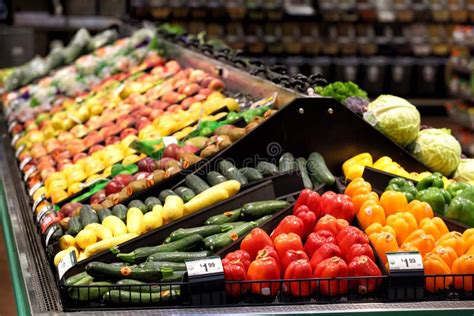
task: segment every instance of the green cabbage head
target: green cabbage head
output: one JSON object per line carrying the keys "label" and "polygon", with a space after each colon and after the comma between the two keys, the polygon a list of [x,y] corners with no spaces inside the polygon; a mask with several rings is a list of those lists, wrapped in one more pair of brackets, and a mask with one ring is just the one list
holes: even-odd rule
{"label": "green cabbage head", "polygon": [[381,95],[368,105],[366,114],[364,112],[364,119],[385,135],[400,145],[404,147],[413,142],[416,138],[420,128],[420,115],[416,107],[411,104],[406,100],[402,98],[390,95]]}
{"label": "green cabbage head", "polygon": [[465,182],[469,183],[474,184],[474,159],[461,159],[461,161],[457,168],[453,178],[457,181],[460,182]]}

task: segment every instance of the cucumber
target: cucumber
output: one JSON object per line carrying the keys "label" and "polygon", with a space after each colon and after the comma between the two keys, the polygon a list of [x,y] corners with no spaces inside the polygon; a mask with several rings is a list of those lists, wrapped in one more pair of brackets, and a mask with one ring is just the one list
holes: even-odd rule
{"label": "cucumber", "polygon": [[207,225],[203,226],[190,228],[181,228],[171,233],[169,237],[166,239],[165,243],[167,243],[175,241],[194,234],[197,234],[203,237],[205,237],[216,234],[221,233],[225,231],[225,228],[220,225]]}
{"label": "cucumber", "polygon": [[99,223],[99,219],[96,212],[92,209],[90,205],[83,205],[80,210],[80,219],[82,227],[84,227],[92,223]]}
{"label": "cucumber", "polygon": [[305,188],[310,189],[314,188],[313,187],[313,184],[308,174],[307,169],[307,162],[305,158],[301,157],[296,159],[297,165],[298,165],[298,169],[301,175],[302,180]]}
{"label": "cucumber", "polygon": [[[163,285],[152,285],[148,283],[136,280],[130,279],[122,279],[124,280],[116,281],[116,285],[120,286],[117,290],[126,291],[136,292],[149,293],[158,293],[166,289],[170,289],[170,285],[165,284]],[[166,277],[166,280],[168,282],[172,281],[168,278],[172,278],[181,280],[182,276],[184,273],[184,271],[178,271],[183,273],[179,273],[173,272],[170,276]],[[165,281],[163,277],[161,281]]]}
{"label": "cucumber", "polygon": [[184,270],[182,271],[174,271],[172,275],[168,276],[162,278],[162,282],[178,282],[182,281],[184,274],[188,271],[184,271]]}
{"label": "cucumber", "polygon": [[148,212],[148,208],[142,201],[138,200],[133,200],[129,202],[128,207],[129,209],[133,207],[135,207],[141,210],[143,214],[144,214]]}
{"label": "cucumber", "polygon": [[281,173],[285,173],[297,170],[297,165],[296,161],[294,157],[291,153],[287,152],[280,157],[279,162],[279,170]]}
{"label": "cucumber", "polygon": [[126,223],[126,218],[128,209],[125,205],[121,204],[116,204],[112,209],[112,214],[120,219],[125,223]]}
{"label": "cucumber", "polygon": [[188,236],[176,241],[166,244],[156,246],[144,247],[138,248],[130,253],[121,253],[117,254],[117,258],[123,261],[128,262],[139,262],[144,260],[151,255],[159,252],[163,252],[186,251],[191,249],[198,244],[202,243],[203,237],[197,234],[193,234],[195,235]]}
{"label": "cucumber", "polygon": [[145,199],[144,204],[147,206],[148,210],[148,211],[152,211],[153,207],[156,205],[162,205],[161,201],[158,198],[154,197],[149,197]]}
{"label": "cucumber", "polygon": [[147,261],[157,261],[180,262],[184,264],[185,260],[194,259],[198,259],[205,258],[212,255],[212,252],[208,251],[200,251],[196,252],[161,252],[153,254],[147,258]]}
{"label": "cucumber", "polygon": [[310,153],[307,163],[307,168],[309,173],[312,178],[320,183],[322,183],[330,185],[334,184],[335,180],[334,176],[327,167],[322,155],[316,152]]}
{"label": "cucumber", "polygon": [[264,176],[266,177],[275,175],[279,173],[277,166],[271,163],[267,162],[259,162],[256,169]]}
{"label": "cucumber", "polygon": [[195,196],[196,196],[195,192],[188,188],[183,186],[177,187],[174,191],[185,203],[189,201]]}
{"label": "cucumber", "polygon": [[268,200],[266,201],[261,201],[248,203],[243,206],[241,210],[241,216],[245,217],[246,216],[253,218],[259,218],[263,216],[272,214],[285,208],[289,206],[289,203],[285,201],[275,200]]}
{"label": "cucumber", "polygon": [[243,224],[247,222],[244,221],[241,221],[237,222],[229,222],[221,225],[226,225],[226,226],[234,228]]}
{"label": "cucumber", "polygon": [[83,279],[87,278],[91,281],[94,279],[88,275],[86,271],[82,272],[72,276],[65,280],[65,285],[68,286],[74,285],[79,282]]}
{"label": "cucumber", "polygon": [[254,222],[249,222],[236,227],[229,231],[220,234],[209,236],[204,239],[204,244],[205,248],[214,251],[221,249],[229,245],[248,232],[258,225]]}
{"label": "cucumber", "polygon": [[80,216],[77,215],[72,217],[71,218],[68,225],[67,235],[68,234],[74,236],[78,234],[82,229],[83,227],[80,220]]}
{"label": "cucumber", "polygon": [[105,217],[112,215],[113,215],[111,210],[107,208],[103,208],[99,210],[98,209],[97,213],[99,220],[101,224]]}
{"label": "cucumber", "polygon": [[181,271],[186,270],[186,266],[185,263],[177,262],[157,261],[148,261],[144,263],[143,263],[138,266],[140,268],[157,269],[168,268],[173,270],[174,271]]}
{"label": "cucumber", "polygon": [[223,182],[227,181],[227,180],[223,175],[218,172],[214,171],[212,171],[208,173],[206,177],[208,182],[211,186],[214,186]]}
{"label": "cucumber", "polygon": [[86,272],[95,278],[104,279],[114,280],[127,279],[125,278],[135,279],[141,281],[146,281],[155,282],[161,279],[163,275],[170,275],[173,271],[170,269],[161,269],[144,267],[130,266],[122,266],[110,264],[99,262],[91,262],[86,265]]}
{"label": "cucumber", "polygon": [[256,169],[255,168],[245,167],[238,170],[248,179],[249,182],[253,182],[258,181],[263,179],[263,175]]}
{"label": "cucumber", "polygon": [[187,176],[186,175],[185,181],[186,185],[193,191],[197,194],[198,194],[210,188],[208,184],[198,176],[192,174]]}
{"label": "cucumber", "polygon": [[204,224],[207,225],[219,225],[234,221],[236,220],[240,217],[241,213],[241,209],[236,209],[238,210],[228,211],[218,215],[212,216],[207,219]]}
{"label": "cucumber", "polygon": [[167,189],[162,191],[161,191],[159,195],[159,200],[164,204],[167,197],[171,195],[177,195],[173,190]]}
{"label": "cucumber", "polygon": [[111,290],[107,292],[103,295],[103,300],[116,306],[118,304],[142,304],[147,305],[151,303],[160,303],[172,300],[179,299],[180,295],[180,290],[171,288],[169,286],[165,286],[163,291],[156,293],[152,293],[136,292],[121,290]]}
{"label": "cucumber", "polygon": [[236,168],[234,164],[226,160],[220,160],[218,164],[219,170],[223,176],[230,180],[235,180],[239,182],[242,185],[248,184],[248,181],[246,177]]}
{"label": "cucumber", "polygon": [[103,281],[98,282],[93,282],[85,286],[72,286],[68,288],[68,291],[70,298],[76,301],[88,301],[88,302],[99,299],[101,297],[108,291],[111,289],[112,283]]}
{"label": "cucumber", "polygon": [[267,221],[272,218],[273,215],[268,215],[264,216],[254,221],[258,226],[259,226]]}

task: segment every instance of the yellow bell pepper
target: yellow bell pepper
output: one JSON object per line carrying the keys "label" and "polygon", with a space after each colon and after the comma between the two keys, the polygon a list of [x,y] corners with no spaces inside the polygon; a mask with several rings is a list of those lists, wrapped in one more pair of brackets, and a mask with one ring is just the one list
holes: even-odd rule
{"label": "yellow bell pepper", "polygon": [[357,178],[362,176],[365,166],[372,166],[373,162],[372,156],[368,153],[363,153],[353,157],[349,159],[344,162],[342,167],[345,177],[350,180]]}
{"label": "yellow bell pepper", "polygon": [[393,164],[393,160],[389,157],[388,156],[384,156],[380,158],[371,166],[376,169],[383,170],[388,166]]}

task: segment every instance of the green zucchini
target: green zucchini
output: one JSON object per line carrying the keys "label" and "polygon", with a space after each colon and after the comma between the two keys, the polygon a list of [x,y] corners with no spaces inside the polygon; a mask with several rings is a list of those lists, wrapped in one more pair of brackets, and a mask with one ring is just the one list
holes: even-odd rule
{"label": "green zucchini", "polygon": [[301,177],[305,188],[310,189],[312,189],[313,188],[313,184],[308,174],[307,167],[307,162],[305,158],[301,157],[299,158],[296,159],[296,160]]}
{"label": "green zucchini", "polygon": [[205,222],[204,224],[207,225],[219,225],[224,224],[228,222],[232,222],[236,220],[240,217],[241,213],[241,209],[231,211],[227,211],[222,214],[217,215],[209,217]]}
{"label": "green zucchini", "polygon": [[254,222],[248,222],[228,231],[220,234],[209,236],[204,239],[204,244],[205,248],[214,251],[221,249],[229,245],[248,232],[258,225]]}
{"label": "green zucchini", "polygon": [[198,244],[202,243],[203,237],[197,234],[193,234],[195,235],[188,236],[176,241],[161,245],[156,246],[144,247],[138,248],[130,253],[121,253],[117,254],[117,258],[123,261],[128,262],[139,262],[143,261],[148,257],[153,254],[160,252],[185,251],[191,249]]}
{"label": "green zucchini", "polygon": [[243,224],[247,222],[241,221],[237,222],[229,222],[221,225],[224,225],[234,228]]}
{"label": "green zucchini", "polygon": [[112,283],[103,281],[93,282],[85,286],[72,286],[68,288],[68,293],[71,299],[78,301],[93,301],[98,299],[103,296],[106,292],[110,290]]}
{"label": "green zucchini", "polygon": [[[116,285],[121,286],[117,290],[129,291],[133,292],[152,293],[158,293],[166,289],[170,289],[170,285],[165,284],[161,285],[152,285],[148,283],[136,280],[130,279],[123,279],[116,282]],[[180,273],[173,272],[171,275],[166,277],[166,281],[163,277],[161,282],[165,282],[177,281],[181,280],[184,271],[179,271]],[[170,280],[170,278],[174,278],[174,280]],[[171,285],[172,288],[176,286]]]}
{"label": "green zucchini", "polygon": [[208,173],[206,177],[207,178],[207,182],[212,186],[214,186],[223,182],[227,181],[227,180],[223,175],[218,172],[214,171],[212,171]]}
{"label": "green zucchini", "polygon": [[164,204],[167,197],[171,195],[177,195],[173,190],[169,189],[164,189],[166,190],[161,191],[159,195],[159,200]]}
{"label": "green zucchini", "polygon": [[259,162],[256,169],[264,176],[266,177],[275,175],[279,173],[279,171],[276,165],[268,162]]}
{"label": "green zucchini", "polygon": [[296,161],[294,157],[291,153],[287,152],[283,153],[279,160],[279,170],[281,173],[285,173],[290,172],[297,170],[297,165]]}
{"label": "green zucchini", "polygon": [[185,177],[185,182],[188,187],[197,194],[198,194],[210,188],[210,187],[206,182],[196,175],[191,174]]}
{"label": "green zucchini", "polygon": [[314,179],[320,183],[322,183],[330,185],[334,184],[335,180],[334,176],[327,167],[322,155],[316,152],[310,153],[307,163],[307,168],[309,173]]}
{"label": "green zucchini", "polygon": [[285,208],[289,206],[289,203],[285,201],[275,200],[268,200],[266,201],[261,201],[248,203],[243,206],[241,210],[241,216],[255,218],[259,218],[263,216],[272,214]]}
{"label": "green zucchini", "polygon": [[139,269],[140,268],[159,269],[166,268],[172,269],[174,271],[181,271],[186,270],[186,266],[185,263],[179,262],[156,261],[148,261],[138,265]]}
{"label": "green zucchini", "polygon": [[90,205],[83,205],[80,210],[80,219],[82,227],[84,227],[92,223],[99,223],[99,219],[96,212],[92,209]]}
{"label": "green zucchini", "polygon": [[180,296],[180,291],[177,289],[171,289],[167,285],[164,290],[160,292],[156,293],[133,292],[129,291],[119,290],[110,290],[104,294],[103,299],[106,302],[114,304],[114,306],[117,304],[142,304],[147,305],[151,303],[160,303],[172,300],[178,299]]}
{"label": "green zucchini", "polygon": [[113,206],[112,210],[112,214],[120,219],[125,223],[126,223],[126,218],[128,209],[125,205],[121,204],[116,204],[118,205]]}
{"label": "green zucchini", "polygon": [[169,275],[173,272],[171,269],[165,268],[161,269],[148,267],[128,266],[122,266],[110,264],[99,262],[91,262],[86,265],[86,272],[95,278],[104,279],[114,280],[127,279],[125,278],[135,279],[141,281],[146,281],[155,282],[161,279],[163,275]]}
{"label": "green zucchini", "polygon": [[154,206],[157,205],[162,205],[161,201],[158,198],[154,197],[149,197],[145,199],[144,204],[147,206],[148,210],[148,211],[152,211]]}
{"label": "green zucchini", "polygon": [[249,182],[253,182],[258,181],[263,179],[263,175],[256,169],[255,168],[245,167],[238,170],[248,179]]}
{"label": "green zucchini", "polygon": [[83,227],[80,220],[80,216],[78,215],[71,217],[68,226],[67,234],[74,236],[78,234],[82,229]]}
{"label": "green zucchini", "polygon": [[177,187],[174,191],[185,203],[189,201],[195,196],[196,196],[195,192],[188,188],[183,186]]}
{"label": "green zucchini", "polygon": [[188,271],[184,271],[184,270],[182,271],[174,271],[172,275],[166,276],[162,278],[162,282],[177,282],[182,281],[183,275]]}
{"label": "green zucchini", "polygon": [[226,160],[220,160],[218,164],[219,170],[221,174],[225,177],[230,180],[235,180],[239,182],[242,185],[248,184],[248,179],[236,168],[234,164]]}
{"label": "green zucchini", "polygon": [[198,259],[205,258],[213,254],[209,251],[198,251],[196,252],[160,252],[150,255],[147,259],[147,261],[157,261],[180,262],[184,264],[185,260],[194,259]]}
{"label": "green zucchini", "polygon": [[267,221],[272,218],[273,215],[267,215],[265,216],[264,216],[254,221],[259,226]]}
{"label": "green zucchini", "polygon": [[69,286],[74,285],[79,282],[83,279],[88,278],[86,279],[90,279],[91,282],[94,279],[86,273],[88,272],[83,272],[79,273],[68,278],[64,282],[66,286]]}
{"label": "green zucchini", "polygon": [[99,220],[102,224],[102,222],[105,218],[106,217],[112,215],[112,211],[110,209],[106,208],[103,208],[99,210],[98,209],[97,213]]}
{"label": "green zucchini", "polygon": [[[190,228],[181,228],[171,233],[169,237],[164,242],[167,243],[175,241],[194,234],[198,234],[204,237],[224,232],[226,228],[220,225],[207,225],[203,226]],[[231,229],[227,225],[227,230]]]}
{"label": "green zucchini", "polygon": [[133,200],[129,202],[128,207],[129,209],[133,207],[140,209],[144,214],[148,212],[148,208],[142,201],[138,200]]}

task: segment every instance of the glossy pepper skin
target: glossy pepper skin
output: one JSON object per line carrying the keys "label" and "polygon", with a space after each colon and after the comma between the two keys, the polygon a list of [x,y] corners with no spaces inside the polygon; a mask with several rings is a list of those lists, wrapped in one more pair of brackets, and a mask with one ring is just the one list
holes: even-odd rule
{"label": "glossy pepper skin", "polygon": [[315,213],[315,214],[318,219],[320,215],[320,195],[316,192],[309,189],[304,189],[300,194],[296,202],[294,207],[294,211],[298,209],[300,206],[305,205],[309,208],[309,210]]}
{"label": "glossy pepper skin", "polygon": [[369,239],[372,245],[376,251],[379,255],[383,263],[387,265],[387,261],[386,252],[394,252],[398,251],[398,246],[396,238],[393,234],[385,232],[377,233],[370,234]]}
{"label": "glossy pepper skin", "polygon": [[[343,278],[348,276],[349,272],[347,264],[341,258],[337,257],[334,257],[327,259],[320,262],[314,272],[314,277],[319,278]],[[319,283],[319,290],[322,295],[333,296],[344,294],[348,293],[348,280],[340,279],[334,280],[321,280]]]}
{"label": "glossy pepper skin", "polygon": [[285,253],[289,250],[299,250],[304,251],[304,249],[300,236],[294,233],[289,233],[287,234],[283,233],[279,235],[274,239],[274,245],[275,249],[277,252],[279,257],[282,258]]}
{"label": "glossy pepper skin", "polygon": [[319,248],[313,255],[310,262],[313,269],[314,270],[316,269],[320,262],[335,256],[337,257],[341,257],[343,256],[342,252],[339,247],[335,244],[325,244]]}
{"label": "glossy pepper skin", "polygon": [[423,219],[428,218],[433,218],[434,214],[432,209],[430,205],[428,203],[419,201],[417,200],[412,200],[407,206],[407,212],[411,213],[416,219],[417,223],[419,224]]}
{"label": "glossy pepper skin", "polygon": [[454,261],[459,257],[454,249],[448,246],[444,246],[438,245],[429,253],[432,253],[437,255],[449,266],[447,267],[452,267]]}
{"label": "glossy pepper skin", "polygon": [[294,233],[302,238],[304,235],[305,230],[305,226],[303,220],[298,217],[294,215],[289,215],[282,219],[278,225],[273,231],[270,236],[273,241],[276,237],[282,234]]}
{"label": "glossy pepper skin", "polygon": [[326,230],[319,230],[321,231],[311,233],[306,240],[305,244],[304,245],[304,250],[307,254],[309,258],[311,258],[316,250],[320,248],[322,245],[331,243],[336,245],[336,241],[334,235],[330,232]]}
{"label": "glossy pepper skin", "polygon": [[419,224],[419,228],[425,231],[425,233],[431,235],[437,240],[442,236],[450,231],[442,219],[438,217],[433,217],[435,218],[426,218],[422,220]]}
{"label": "glossy pepper skin", "polygon": [[378,222],[381,226],[385,225],[386,218],[385,211],[381,205],[377,201],[367,200],[361,207],[357,215],[357,218],[360,224],[363,229],[367,229],[371,225]]}
{"label": "glossy pepper skin", "polygon": [[377,193],[375,192],[369,192],[371,193],[363,194],[359,194],[353,197],[352,198],[353,203],[355,208],[357,212],[359,212],[362,206],[366,201],[370,200],[379,203],[379,197]]}
{"label": "glossy pepper skin", "polygon": [[281,259],[281,269],[282,275],[285,275],[285,272],[291,262],[293,262],[297,260],[304,259],[308,261],[309,263],[309,259],[308,256],[304,251],[298,250],[288,250],[283,256]]}
{"label": "glossy pepper skin", "polygon": [[[380,270],[377,266],[372,259],[364,255],[353,258],[348,265],[349,276],[354,277],[380,277],[382,274]],[[349,285],[351,289],[356,289],[359,294],[364,294],[374,292],[380,284],[381,284],[382,280],[378,278],[364,278],[356,280],[351,280]]]}
{"label": "glossy pepper skin", "polygon": [[417,229],[408,236],[403,243],[400,248],[406,250],[415,248],[419,251],[422,256],[431,251],[435,246],[435,240],[433,236],[426,234],[422,229]]}
{"label": "glossy pepper skin", "polygon": [[349,159],[344,162],[342,167],[344,175],[347,179],[352,180],[359,177],[362,177],[365,166],[373,166],[373,160],[372,156],[368,153],[363,153],[353,157]]}
{"label": "glossy pepper skin", "polygon": [[455,250],[458,256],[458,257],[463,255],[466,251],[466,243],[461,233],[453,231],[445,234],[439,238],[436,242],[435,246],[439,246],[450,247]]}
{"label": "glossy pepper skin", "polygon": [[[299,259],[291,262],[288,266],[284,274],[284,279],[288,280],[295,279],[311,279],[313,275],[312,269],[308,259]],[[283,291],[295,297],[307,297],[311,295],[314,291],[315,281],[296,281],[292,282],[284,282]]]}
{"label": "glossy pepper skin", "polygon": [[391,226],[394,230],[396,232],[396,236],[398,244],[401,245],[409,234],[416,230],[418,227],[415,217],[411,213],[407,212],[401,212],[388,216],[386,220],[386,225]]}
{"label": "glossy pepper skin", "polygon": [[357,228],[353,226],[348,226],[340,231],[336,237],[336,241],[342,252],[344,255],[348,252],[352,245],[357,244],[368,244],[369,240],[367,236],[364,232]]}
{"label": "glossy pepper skin", "polygon": [[[247,280],[246,270],[243,264],[239,259],[231,261],[227,259],[223,259],[222,261],[224,273],[225,280],[230,281],[243,281]],[[226,283],[226,292],[229,296],[234,297],[239,297],[245,293],[248,287],[248,284],[244,283],[243,284],[239,283]]]}
{"label": "glossy pepper skin", "polygon": [[323,194],[320,199],[321,213],[322,216],[327,215],[331,215],[339,219],[344,219],[351,223],[356,213],[355,207],[350,197],[344,194],[338,194],[332,191],[328,191]]}
{"label": "glossy pepper skin", "polygon": [[[280,267],[273,257],[265,256],[252,261],[247,272],[247,279],[251,281],[272,280],[276,280],[280,279],[281,275]],[[280,282],[252,282],[251,285],[251,292],[254,294],[268,296],[275,296],[278,292],[280,288]]]}
{"label": "glossy pepper skin", "polygon": [[266,246],[258,252],[257,259],[265,257],[273,257],[279,266],[281,271],[281,266],[280,262],[281,262],[280,258],[277,252],[273,246]]}
{"label": "glossy pepper skin", "polygon": [[465,230],[463,233],[463,239],[465,240],[466,244],[466,250],[470,249],[473,245],[474,247],[474,228],[472,228]]}
{"label": "glossy pepper skin", "polygon": [[355,178],[357,179],[352,180],[347,186],[344,192],[344,194],[348,195],[348,196],[352,197],[356,196],[360,194],[367,194],[371,192],[372,192],[372,187],[370,183],[365,181],[363,178]]}
{"label": "glossy pepper skin", "polygon": [[317,231],[325,230],[330,232],[334,235],[332,236],[337,236],[338,232],[349,225],[349,224],[346,220],[342,219],[337,219],[333,216],[329,215],[325,215],[319,219],[314,228],[314,232],[319,232]]}
{"label": "glossy pepper skin", "polygon": [[440,215],[444,216],[446,212],[446,206],[451,202],[451,198],[449,194],[445,189],[433,187],[431,187],[424,190],[419,191],[415,199],[422,202],[426,202],[430,205],[434,212]]}
{"label": "glossy pepper skin", "polygon": [[455,197],[461,192],[468,188],[473,187],[470,184],[461,182],[453,182],[448,185],[446,189],[453,199]]}
{"label": "glossy pepper skin", "polygon": [[383,207],[386,217],[397,213],[406,211],[406,209],[408,202],[405,196],[402,192],[392,191],[385,191],[380,198],[380,205]]}
{"label": "glossy pepper skin", "polygon": [[436,172],[419,181],[416,187],[418,191],[421,191],[430,188],[444,188],[444,184],[442,176],[442,174]]}
{"label": "glossy pepper skin", "polygon": [[273,243],[271,239],[265,231],[259,228],[255,228],[241,241],[240,249],[246,251],[250,256],[251,261],[257,257],[258,251],[262,249],[266,246],[273,246]]}
{"label": "glossy pepper skin", "polygon": [[413,182],[403,178],[395,178],[391,180],[390,180],[387,187],[386,186],[385,191],[395,191],[402,192],[405,196],[408,202],[410,202],[415,199],[415,197],[418,192],[418,191]]}
{"label": "glossy pepper skin", "polygon": [[[454,274],[470,274],[470,275],[474,274],[474,255],[463,255],[454,261],[451,271]],[[467,292],[471,292],[474,288],[474,278],[471,276],[454,276],[454,287],[457,289],[462,289]]]}
{"label": "glossy pepper skin", "polygon": [[445,275],[451,274],[451,270],[449,266],[436,254],[432,253],[428,253],[423,257],[423,261],[424,273],[428,275],[441,275],[437,277],[425,277],[425,287],[428,291],[433,293],[439,290],[441,290],[449,287],[453,281],[452,277],[445,277]]}
{"label": "glossy pepper skin", "polygon": [[316,214],[309,209],[306,205],[303,205],[299,207],[294,211],[294,215],[301,219],[304,225],[304,232],[302,238],[304,241],[313,230],[317,220]]}
{"label": "glossy pepper skin", "polygon": [[446,217],[456,220],[469,226],[474,228],[474,187],[470,187],[465,189],[458,193],[451,202],[448,208],[446,213]]}
{"label": "glossy pepper skin", "polygon": [[375,257],[371,246],[367,243],[363,244],[353,244],[345,254],[344,258],[346,262],[350,262],[355,258],[361,256],[366,256],[375,262]]}
{"label": "glossy pepper skin", "polygon": [[230,261],[240,260],[240,262],[244,265],[245,269],[246,272],[250,264],[251,260],[250,256],[248,252],[243,250],[236,250],[236,251],[228,253],[225,257],[224,259],[226,259]]}

